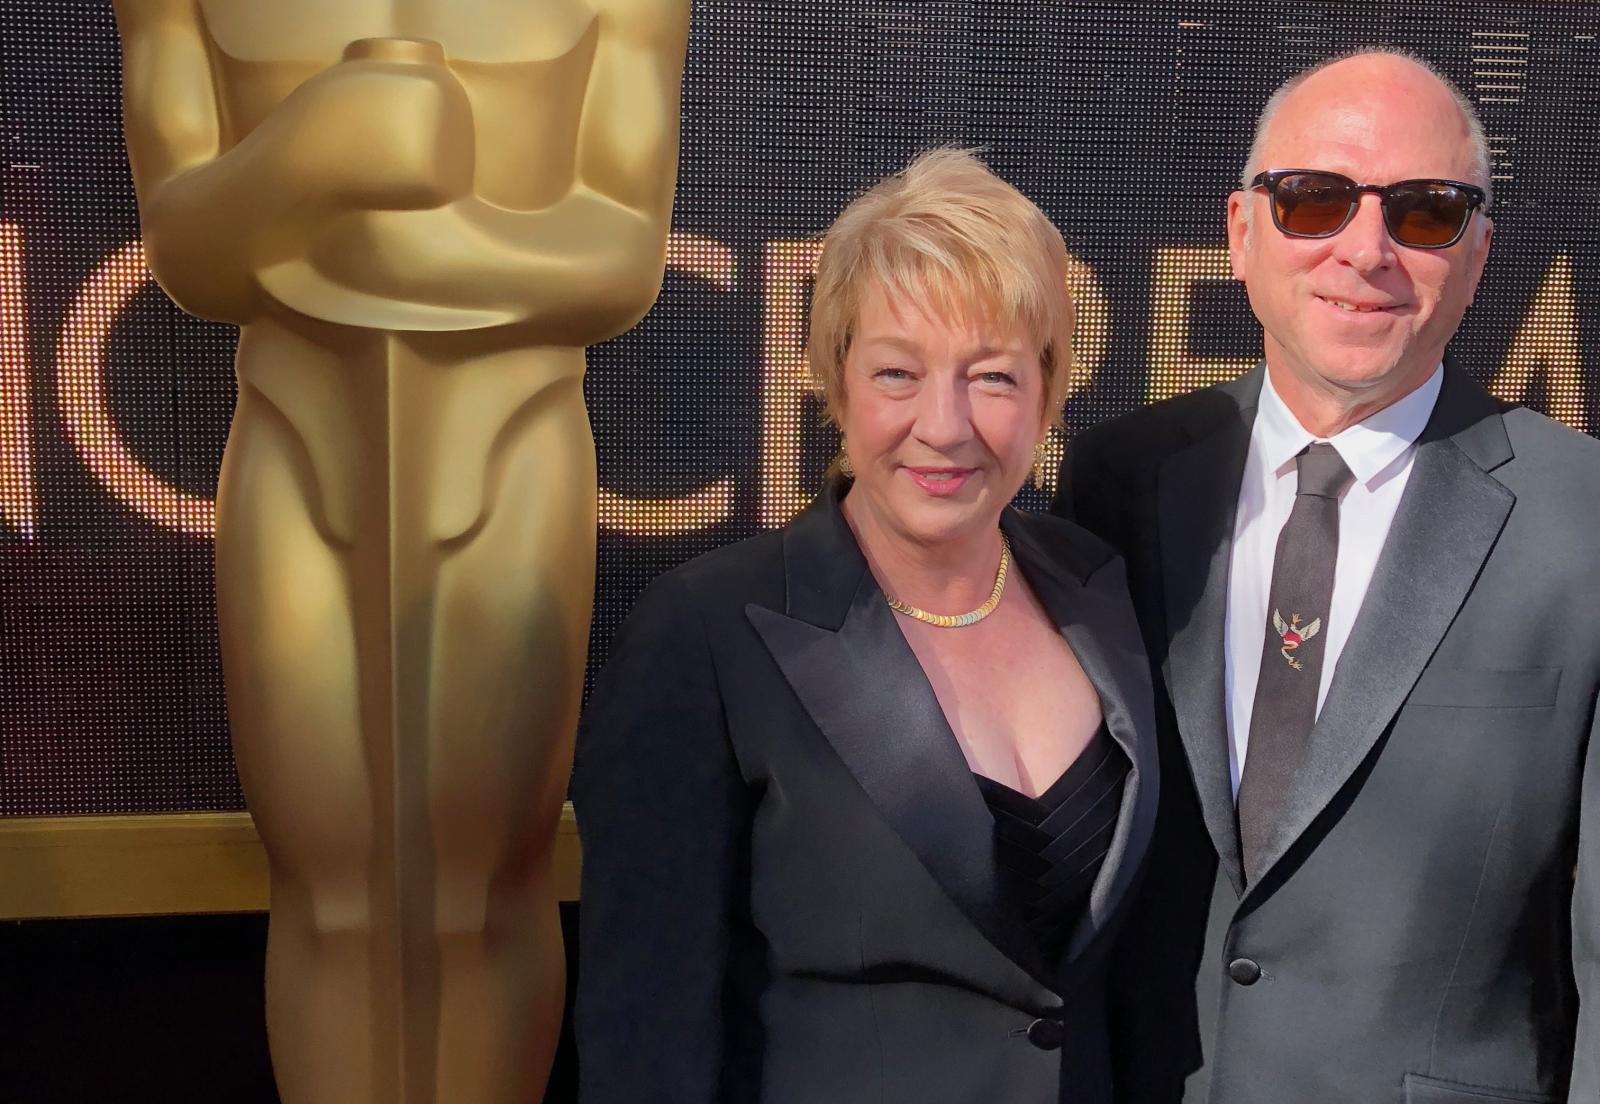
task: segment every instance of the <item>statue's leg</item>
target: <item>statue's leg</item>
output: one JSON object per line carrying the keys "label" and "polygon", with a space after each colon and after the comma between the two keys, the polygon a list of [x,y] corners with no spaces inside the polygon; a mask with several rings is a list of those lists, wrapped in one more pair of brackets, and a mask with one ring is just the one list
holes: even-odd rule
{"label": "statue's leg", "polygon": [[271,914],[267,964],[267,1019],[279,1090],[286,1104],[338,1104],[399,1099],[391,1062],[398,998],[386,960],[394,953],[393,929],[374,908],[374,759],[364,740],[350,558],[315,523],[318,488],[302,440],[281,411],[246,383],[242,385],[218,495],[218,601],[230,720],[241,781],[271,862]]}
{"label": "statue's leg", "polygon": [[538,1100],[559,1031],[565,966],[553,876],[553,843],[569,771],[594,585],[595,468],[577,350],[452,360],[443,340],[418,357],[392,337],[330,332],[314,343],[279,328],[256,327],[240,341],[241,394],[218,493],[218,595],[229,703],[241,779],[271,861],[273,898],[268,958],[268,1026],[284,1104],[466,1104]]}
{"label": "statue's leg", "polygon": [[508,419],[489,458],[484,521],[469,537],[440,549],[433,628],[428,785],[435,873],[434,920],[437,934],[440,1006],[437,1084],[455,1100],[521,1102],[539,1098],[559,1031],[564,995],[564,959],[553,872],[555,833],[567,785],[585,662],[594,583],[596,484],[593,444],[578,374],[551,382]]}

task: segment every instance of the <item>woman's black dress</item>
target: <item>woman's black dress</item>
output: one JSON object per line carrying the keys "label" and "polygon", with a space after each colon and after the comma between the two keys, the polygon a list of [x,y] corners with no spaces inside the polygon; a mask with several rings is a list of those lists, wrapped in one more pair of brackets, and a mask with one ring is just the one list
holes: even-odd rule
{"label": "woman's black dress", "polygon": [[1051,787],[1035,799],[980,774],[973,774],[994,819],[998,863],[1006,874],[1008,893],[1047,957],[1053,958],[1075,928],[1108,850],[1117,824],[1128,762],[1102,725],[1075,761]]}

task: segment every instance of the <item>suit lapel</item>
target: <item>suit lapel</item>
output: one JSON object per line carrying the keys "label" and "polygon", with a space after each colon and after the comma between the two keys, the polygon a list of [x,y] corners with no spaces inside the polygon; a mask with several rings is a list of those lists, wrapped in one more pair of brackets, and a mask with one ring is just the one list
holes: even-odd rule
{"label": "suit lapel", "polygon": [[880,813],[977,929],[1036,981],[1050,988],[1053,978],[1026,925],[1006,907],[993,841],[993,820],[921,666],[900,631],[839,510],[837,488],[831,488],[784,532],[788,598],[785,614],[751,604],[745,612],[805,709]]}
{"label": "suit lapel", "polygon": [[1163,462],[1158,478],[1158,527],[1170,644],[1165,675],[1204,819],[1222,865],[1237,892],[1242,892],[1244,883],[1232,785],[1225,701],[1225,617],[1236,508],[1263,371],[1259,365],[1252,373],[1218,390],[1233,400],[1194,429],[1192,443]]}
{"label": "suit lapel", "polygon": [[1368,755],[1403,704],[1470,591],[1512,508],[1514,495],[1487,472],[1512,457],[1497,404],[1461,370],[1447,365],[1444,385],[1430,421],[1418,443],[1410,477],[1384,547],[1310,738],[1310,749],[1262,859],[1262,877],[1301,836]]}
{"label": "suit lapel", "polygon": [[[1130,762],[1115,834],[1090,894],[1088,907],[1063,950],[1062,962],[1069,965],[1098,937],[1130,889],[1153,831],[1156,805],[1151,792],[1156,784],[1157,765],[1149,668],[1130,601],[1122,590],[1106,593],[1087,588],[1062,561],[1059,553],[1041,547],[1031,532],[1031,520],[1009,509],[1001,519],[1022,573],[1067,642],[1099,696],[1108,731]],[[1086,580],[1101,565],[1084,564],[1081,578]]]}

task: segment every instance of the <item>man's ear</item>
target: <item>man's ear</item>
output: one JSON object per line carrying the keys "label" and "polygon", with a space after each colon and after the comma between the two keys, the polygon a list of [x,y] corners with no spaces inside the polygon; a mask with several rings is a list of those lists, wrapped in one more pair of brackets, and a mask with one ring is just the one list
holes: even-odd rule
{"label": "man's ear", "polygon": [[1469,304],[1475,296],[1481,278],[1489,255],[1495,228],[1492,220],[1485,215],[1483,221],[1482,240],[1478,247],[1478,255],[1475,269],[1472,275],[1472,296],[1469,296]]}
{"label": "man's ear", "polygon": [[1242,282],[1246,279],[1247,258],[1252,230],[1252,219],[1251,192],[1236,190],[1230,194],[1227,207],[1227,230],[1230,264],[1234,278]]}

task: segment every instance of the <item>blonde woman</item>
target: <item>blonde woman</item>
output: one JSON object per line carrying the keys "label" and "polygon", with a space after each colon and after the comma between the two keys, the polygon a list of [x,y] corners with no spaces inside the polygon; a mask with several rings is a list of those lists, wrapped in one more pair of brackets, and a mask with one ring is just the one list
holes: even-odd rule
{"label": "blonde woman", "polygon": [[1157,797],[1150,681],[1120,562],[1106,545],[1071,524],[1010,509],[1067,392],[1073,317],[1062,237],[1035,205],[965,152],[937,150],[853,201],[827,234],[814,293],[809,357],[829,414],[845,438],[836,472],[814,503],[784,528],[704,556],[660,578],[638,602],[596,690],[580,739],[575,795],[585,850],[577,1032],[585,1101],[956,1102],[1109,1102],[1106,953],[1149,840]]}

